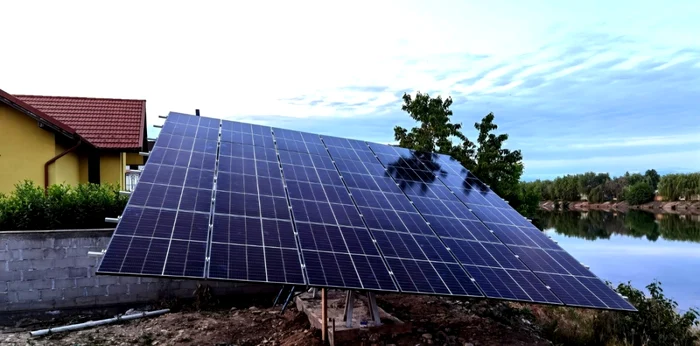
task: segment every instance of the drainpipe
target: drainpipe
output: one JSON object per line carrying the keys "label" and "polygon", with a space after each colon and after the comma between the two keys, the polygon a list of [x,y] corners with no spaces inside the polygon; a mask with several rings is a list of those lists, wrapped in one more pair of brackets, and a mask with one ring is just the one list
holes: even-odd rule
{"label": "drainpipe", "polygon": [[49,192],[48,191],[49,181],[49,166],[56,161],[67,154],[74,151],[83,143],[80,139],[77,144],[47,161],[44,165],[44,181],[45,193]]}

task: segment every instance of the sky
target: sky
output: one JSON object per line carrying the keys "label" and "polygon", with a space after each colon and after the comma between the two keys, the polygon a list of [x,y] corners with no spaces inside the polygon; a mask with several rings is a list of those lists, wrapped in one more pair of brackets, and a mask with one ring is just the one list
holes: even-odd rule
{"label": "sky", "polygon": [[487,2],[465,1],[257,1],[253,2],[177,1],[160,2],[26,1],[3,3],[0,88],[10,93],[48,95],[147,99],[148,124],[162,123],[158,116],[173,111],[193,114],[195,109],[208,116],[385,143],[393,142],[393,126],[414,127],[415,123],[401,110],[402,94],[420,92],[452,98],[453,122],[463,123],[467,137],[476,138],[472,124],[493,111],[498,131],[509,134],[508,148],[521,150],[524,158],[524,181],[590,171],[618,174],[654,168],[661,173],[700,171],[700,21],[700,4],[696,1],[518,1],[495,0]]}

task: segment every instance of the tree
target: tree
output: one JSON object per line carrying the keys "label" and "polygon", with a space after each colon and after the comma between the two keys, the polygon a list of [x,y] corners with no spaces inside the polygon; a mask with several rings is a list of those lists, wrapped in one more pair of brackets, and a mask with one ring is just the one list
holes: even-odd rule
{"label": "tree", "polygon": [[520,150],[509,150],[503,146],[508,139],[508,134],[496,134],[492,132],[499,128],[494,122],[495,117],[493,113],[489,113],[481,121],[474,124],[474,128],[479,131],[476,143],[469,140],[462,132],[462,124],[453,124],[450,119],[453,114],[449,108],[453,102],[450,97],[444,100],[440,96],[432,98],[427,94],[418,92],[414,98],[404,93],[402,110],[407,112],[419,124],[409,131],[397,125],[394,129],[395,139],[399,142],[399,146],[423,152],[434,152],[442,154],[448,154],[458,161],[498,194],[514,205],[520,204],[518,199],[522,194],[519,188],[519,181],[523,171],[522,156]]}
{"label": "tree", "polygon": [[660,181],[660,176],[655,169],[650,169],[645,172],[644,176],[648,184],[650,184],[652,188],[655,191],[657,189],[659,181]]}
{"label": "tree", "polygon": [[625,200],[631,205],[637,205],[645,203],[653,200],[654,196],[654,192],[651,187],[647,182],[641,181],[633,185],[632,185],[625,190]]}

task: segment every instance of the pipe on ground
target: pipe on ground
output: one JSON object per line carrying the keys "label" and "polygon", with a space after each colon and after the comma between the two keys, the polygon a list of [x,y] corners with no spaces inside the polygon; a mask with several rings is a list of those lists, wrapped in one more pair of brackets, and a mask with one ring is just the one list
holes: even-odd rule
{"label": "pipe on ground", "polygon": [[154,316],[164,314],[170,311],[170,309],[162,309],[153,311],[117,316],[112,318],[94,321],[90,321],[78,324],[56,327],[29,332],[31,336],[34,337],[46,335],[54,333],[77,330],[122,321]]}

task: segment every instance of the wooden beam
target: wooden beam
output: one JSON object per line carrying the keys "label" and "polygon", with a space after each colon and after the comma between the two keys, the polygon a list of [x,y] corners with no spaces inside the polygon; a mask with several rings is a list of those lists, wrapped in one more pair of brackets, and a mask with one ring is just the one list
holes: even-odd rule
{"label": "wooden beam", "polygon": [[328,341],[328,326],[327,303],[327,289],[322,287],[321,292],[321,298],[322,302],[321,303],[322,307],[321,311],[322,319],[322,340],[325,345]]}

